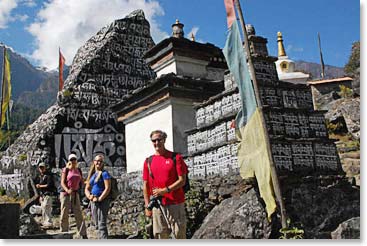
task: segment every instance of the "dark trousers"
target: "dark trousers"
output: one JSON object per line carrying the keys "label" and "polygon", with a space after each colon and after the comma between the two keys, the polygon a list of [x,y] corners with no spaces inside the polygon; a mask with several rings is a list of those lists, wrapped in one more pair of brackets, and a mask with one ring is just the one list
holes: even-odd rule
{"label": "dark trousers", "polygon": [[92,219],[96,228],[98,231],[98,238],[101,239],[106,239],[108,238],[107,219],[109,207],[109,203],[110,203],[109,199],[104,199],[103,201],[99,202],[91,202],[91,207]]}

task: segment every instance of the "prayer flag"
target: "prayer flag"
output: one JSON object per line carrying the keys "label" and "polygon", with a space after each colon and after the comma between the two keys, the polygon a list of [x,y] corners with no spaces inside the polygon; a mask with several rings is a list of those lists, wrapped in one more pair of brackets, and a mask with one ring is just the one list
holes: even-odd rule
{"label": "prayer flag", "polygon": [[6,113],[8,109],[10,101],[11,95],[11,79],[10,60],[9,55],[6,51],[6,49],[4,46],[4,57],[3,72],[2,91],[1,110],[1,126],[0,128],[2,128],[5,122],[6,117]]}
{"label": "prayer flag", "polygon": [[65,59],[61,52],[60,48],[59,51],[59,90],[60,92],[63,88],[64,83],[63,78],[63,66],[64,68]]}
{"label": "prayer flag", "polygon": [[238,86],[241,98],[241,109],[236,117],[236,137],[240,142],[238,148],[238,160],[240,168],[240,174],[242,178],[247,178],[256,177],[259,186],[260,194],[266,205],[266,209],[269,221],[271,220],[271,216],[276,209],[276,205],[274,197],[271,173],[270,158],[267,151],[266,144],[267,139],[262,125],[260,109],[257,106],[255,94],[250,76],[246,57],[236,19],[233,19],[234,9],[233,0],[224,0],[227,12],[228,34],[225,46],[223,52],[227,62],[228,67],[234,78]]}

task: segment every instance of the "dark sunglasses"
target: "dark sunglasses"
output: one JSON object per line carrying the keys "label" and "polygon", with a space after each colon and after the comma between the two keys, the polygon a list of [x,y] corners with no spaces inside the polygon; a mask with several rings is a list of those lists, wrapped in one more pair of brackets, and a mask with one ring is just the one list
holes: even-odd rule
{"label": "dark sunglasses", "polygon": [[159,142],[163,139],[160,138],[156,138],[158,139],[151,139],[151,140],[153,143],[158,141]]}
{"label": "dark sunglasses", "polygon": [[76,161],[78,159],[74,158],[71,158],[70,161]]}

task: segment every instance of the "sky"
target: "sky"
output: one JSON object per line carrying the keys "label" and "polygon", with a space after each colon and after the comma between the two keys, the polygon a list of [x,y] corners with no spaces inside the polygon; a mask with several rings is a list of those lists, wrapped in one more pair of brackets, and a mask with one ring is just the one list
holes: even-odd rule
{"label": "sky", "polygon": [[[57,68],[59,46],[66,59],[66,64],[70,66],[77,51],[88,39],[114,20],[123,18],[135,9],[143,9],[146,17],[150,23],[153,40],[158,43],[172,34],[171,26],[177,18],[184,26],[185,36],[189,38],[193,32],[197,42],[209,42],[223,49],[227,33],[226,15],[223,0],[49,0],[45,1],[37,0],[0,0],[0,41],[28,59],[35,66],[45,67],[50,70]],[[277,57],[277,31],[282,32],[287,55],[290,59],[311,62],[320,62],[317,33],[321,35],[321,45],[325,64],[342,67],[347,63],[353,42],[360,40],[360,1],[354,0],[284,0],[280,1],[264,0],[240,0],[246,24],[254,25],[257,35],[267,38],[269,54]]]}

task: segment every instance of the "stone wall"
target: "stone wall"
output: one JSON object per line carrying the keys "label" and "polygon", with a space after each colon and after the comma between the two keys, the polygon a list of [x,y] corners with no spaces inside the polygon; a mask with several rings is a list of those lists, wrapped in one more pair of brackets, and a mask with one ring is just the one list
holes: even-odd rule
{"label": "stone wall", "polygon": [[[229,173],[224,176],[209,176],[204,179],[202,178],[190,180],[191,187],[190,191],[186,194],[186,207],[188,222],[187,235],[189,239],[199,227],[208,213],[217,205],[222,201],[236,194],[239,194],[245,190],[247,186],[244,183],[238,173]],[[109,211],[108,224],[109,232],[114,237],[123,238],[127,237],[142,238],[144,237],[144,226],[147,222],[145,221],[143,193],[142,190],[133,189],[126,187],[125,191],[113,202]]]}

